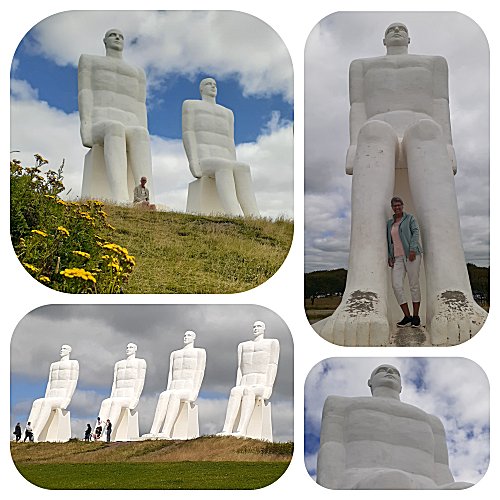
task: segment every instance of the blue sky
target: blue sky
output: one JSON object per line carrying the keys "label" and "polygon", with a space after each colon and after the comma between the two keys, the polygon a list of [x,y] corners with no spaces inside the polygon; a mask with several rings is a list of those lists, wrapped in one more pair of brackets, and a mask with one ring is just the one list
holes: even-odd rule
{"label": "blue sky", "polygon": [[280,357],[277,376],[271,399],[274,437],[278,441],[293,440],[293,349],[291,336],[287,326],[279,316],[267,309],[259,306],[241,305],[237,306],[149,305],[58,306],[54,305],[35,309],[21,320],[13,335],[11,345],[11,428],[19,421],[24,427],[34,400],[44,396],[51,362],[59,360],[60,345],[67,344],[72,346],[71,358],[79,361],[80,369],[77,387],[70,406],[72,431],[72,436],[81,437],[87,422],[93,425],[102,401],[110,395],[114,364],[125,357],[125,346],[132,341],[138,345],[137,357],[147,361],[146,382],[138,408],[141,434],[149,432],[160,392],[165,391],[168,373],[170,352],[183,348],[183,338],[185,330],[194,330],[197,335],[194,346],[205,348],[207,353],[206,370],[198,401],[201,434],[212,434],[222,430],[229,392],[236,382],[237,356],[237,344],[253,339],[252,324],[260,319],[266,323],[266,338],[277,338],[280,343]]}
{"label": "blue sky", "polygon": [[[448,61],[450,106],[452,133],[458,168],[455,180],[463,244],[466,260],[480,266],[489,266],[490,235],[489,200],[489,112],[489,46],[482,29],[470,18],[457,12],[337,12],[323,18],[313,29],[308,38],[305,53],[305,272],[348,267],[351,221],[350,206],[352,176],[345,174],[345,161],[349,140],[349,122],[348,70],[351,60],[386,55],[382,40],[386,27],[393,22],[403,22],[408,27],[410,37],[409,54],[443,55]],[[388,204],[388,216],[392,213]]]}
{"label": "blue sky", "polygon": [[315,479],[321,417],[324,401],[328,395],[353,396],[371,396],[367,382],[373,369],[380,364],[388,363],[398,367],[402,377],[402,386],[401,401],[414,405],[427,412],[440,418],[445,426],[451,471],[456,481],[466,481],[476,483],[486,472],[489,462],[489,432],[490,420],[489,409],[490,393],[488,380],[482,369],[476,363],[464,358],[328,358],[314,366],[307,377],[304,389],[305,398],[304,435],[305,464],[310,475]]}
{"label": "blue sky", "polygon": [[77,92],[77,62],[82,53],[104,55],[103,34],[112,26],[121,29],[125,36],[124,60],[145,70],[148,81],[147,104],[149,129],[152,141],[153,169],[157,203],[178,211],[185,210],[188,183],[192,180],[181,141],[181,109],[184,99],[199,99],[199,81],[208,75],[216,78],[218,85],[218,103],[233,110],[235,117],[235,140],[239,159],[251,165],[257,200],[262,215],[272,217],[283,215],[293,218],[293,78],[291,61],[285,46],[273,30],[255,17],[236,12],[184,11],[169,12],[141,11],[72,11],[54,15],[40,22],[26,34],[15,53],[11,73],[11,150],[21,151],[12,155],[27,164],[32,164],[33,154],[38,152],[50,161],[50,167],[55,168],[65,159],[65,184],[71,197],[79,195],[83,168],[83,157],[87,150],[80,143]]}

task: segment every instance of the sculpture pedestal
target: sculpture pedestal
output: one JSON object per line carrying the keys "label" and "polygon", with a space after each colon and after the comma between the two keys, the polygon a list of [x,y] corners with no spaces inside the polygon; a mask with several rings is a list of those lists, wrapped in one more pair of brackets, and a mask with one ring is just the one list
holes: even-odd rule
{"label": "sculpture pedestal", "polygon": [[210,215],[217,214],[224,214],[225,212],[220,201],[215,182],[215,178],[204,176],[190,183],[188,187],[188,194],[186,212],[189,213]]}
{"label": "sculpture pedestal", "polygon": [[[130,410],[129,408],[123,408],[118,419],[118,422],[113,426],[111,436],[111,441],[129,441],[139,439],[138,411],[134,410]],[[103,440],[106,441],[106,434],[103,430]]]}
{"label": "sculpture pedestal", "polygon": [[199,437],[198,405],[186,401],[182,403],[170,437],[172,439],[179,439],[183,440],[192,439]]}
{"label": "sculpture pedestal", "polygon": [[[260,398],[257,398],[254,409],[248,425],[245,437],[273,442],[271,410],[271,403],[267,402]],[[239,413],[235,423],[236,430],[239,424],[240,415]]]}
{"label": "sculpture pedestal", "polygon": [[52,410],[49,418],[45,426],[40,433],[35,439],[38,442],[67,442],[71,437],[70,412],[59,408],[57,408]]}
{"label": "sculpture pedestal", "polygon": [[129,200],[114,200],[108,177],[106,171],[104,159],[104,149],[102,145],[95,144],[85,156],[81,195],[81,198],[86,199],[86,198],[95,199],[106,200],[123,203],[127,203],[133,201],[133,196],[135,184],[131,168],[127,164],[127,180]]}

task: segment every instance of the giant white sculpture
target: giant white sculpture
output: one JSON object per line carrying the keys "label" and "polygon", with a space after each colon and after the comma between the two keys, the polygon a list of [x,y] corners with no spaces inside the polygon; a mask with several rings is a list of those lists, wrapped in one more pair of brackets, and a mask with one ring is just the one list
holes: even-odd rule
{"label": "giant white sculpture", "polygon": [[[133,343],[129,343],[126,348],[126,359],[118,361],[115,365],[112,388],[110,398],[105,399],[101,404],[99,415],[100,419],[104,423],[109,419],[112,425],[111,441],[126,441],[140,438],[139,434],[138,413],[136,409],[144,386],[147,365],[144,359],[136,358],[137,345]],[[107,440],[104,431],[100,440]]]}
{"label": "giant white sculpture", "polygon": [[320,446],[317,464],[317,482],[324,487],[334,489],[462,489],[470,487],[471,483],[455,482],[449,467],[445,430],[439,418],[412,405],[400,402],[401,380],[399,372],[394,366],[384,364],[377,367],[372,373],[368,382],[373,397],[351,397],[329,396],[324,404],[321,428]]}
{"label": "giant white sculpture", "polygon": [[194,346],[196,335],[194,331],[186,331],[184,335],[184,348],[171,352],[167,388],[160,395],[150,433],[142,436],[142,438],[165,439],[191,439],[199,437],[198,406],[196,402],[203,380],[206,363],[206,350]]}
{"label": "giant white sculpture", "polygon": [[144,71],[123,61],[124,36],[119,29],[109,29],[104,37],[106,56],[81,55],[78,67],[78,99],[81,124],[80,128],[82,144],[90,149],[85,158],[81,197],[106,199],[118,202],[131,202],[133,198],[133,191],[142,176],[149,178],[150,202],[153,198],[152,173],[152,164],[149,135],[147,127],[146,94],[146,80]]}
{"label": "giant white sculpture", "polygon": [[351,63],[349,75],[350,104],[350,144],[347,155],[346,172],[353,175],[351,205],[352,211],[349,265],[346,287],[341,304],[330,318],[313,326],[321,336],[336,344],[350,346],[382,346],[389,342],[391,328],[402,315],[388,283],[386,222],[390,214],[390,201],[394,193],[404,199],[405,210],[417,216],[421,234],[425,272],[420,273],[427,283],[422,285],[422,315],[426,315],[426,325],[433,345],[457,344],[468,339],[477,332],[485,321],[486,313],[473,299],[462,246],[457,202],[453,175],[456,171],[456,160],[452,142],[448,96],[448,67],[444,57],[408,54],[409,35],[405,24],[395,22],[386,29],[384,40],[387,56],[355,60]]}
{"label": "giant white sculpture", "polygon": [[187,212],[207,214],[223,213],[229,215],[259,216],[253,188],[250,166],[237,160],[234,139],[234,116],[232,111],[216,103],[217,87],[216,82],[212,77],[201,80],[200,86],[201,100],[185,100],[182,107],[182,137],[191,172],[197,180],[190,183],[188,190]]}
{"label": "giant white sculpture", "polygon": [[49,377],[44,398],[37,399],[33,403],[28,420],[32,425],[34,440],[38,442],[67,442],[71,437],[70,414],[66,409],[70,403],[77,384],[79,372],[79,364],[77,360],[70,359],[71,345],[62,345],[60,352],[60,360],[52,363],[49,372]]}
{"label": "giant white sculpture", "polygon": [[239,437],[245,437],[273,441],[272,430],[271,405],[268,400],[271,396],[277,372],[279,356],[279,341],[275,339],[264,339],[265,325],[262,321],[256,321],[253,326],[254,339],[240,343],[238,347],[238,364],[236,382],[236,386],[231,389],[223,430],[219,435],[233,435]]}

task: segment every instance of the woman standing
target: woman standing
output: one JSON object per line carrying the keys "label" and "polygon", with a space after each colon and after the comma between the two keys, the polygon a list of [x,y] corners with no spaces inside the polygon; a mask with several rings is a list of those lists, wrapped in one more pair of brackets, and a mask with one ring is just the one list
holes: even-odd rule
{"label": "woman standing", "polygon": [[[396,324],[399,328],[410,324],[413,328],[420,326],[419,310],[421,297],[420,293],[419,276],[422,250],[420,246],[418,225],[413,215],[403,212],[404,202],[398,197],[392,197],[391,206],[394,213],[393,217],[387,221],[388,264],[392,269],[392,285],[397,300],[404,314],[404,318]],[[411,315],[404,293],[404,277],[408,274],[413,310],[413,315]]]}

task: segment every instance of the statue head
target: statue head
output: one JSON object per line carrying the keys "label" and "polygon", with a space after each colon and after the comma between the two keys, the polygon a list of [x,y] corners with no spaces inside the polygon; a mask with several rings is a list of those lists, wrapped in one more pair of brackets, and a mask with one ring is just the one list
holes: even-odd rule
{"label": "statue head", "polygon": [[407,28],[404,24],[400,22],[396,22],[388,26],[385,32],[383,42],[386,47],[395,47],[408,46],[410,42],[409,34]]}
{"label": "statue head", "polygon": [[265,332],[265,323],[261,321],[256,321],[253,325],[253,330],[254,336],[263,335]]}
{"label": "statue head", "polygon": [[107,50],[111,49],[115,51],[122,52],[124,47],[124,38],[123,33],[118,29],[114,28],[107,31],[104,36],[103,41],[105,46]]}
{"label": "statue head", "polygon": [[199,87],[200,93],[202,97],[207,96],[205,97],[215,98],[217,94],[217,86],[216,82],[214,78],[208,77],[209,78],[204,78],[200,83]]}
{"label": "statue head", "polygon": [[370,388],[373,396],[375,390],[382,387],[390,389],[397,392],[397,394],[401,393],[402,388],[401,381],[401,376],[399,370],[394,366],[387,364],[382,364],[373,370],[367,384]]}
{"label": "statue head", "polygon": [[60,351],[60,355],[61,357],[68,356],[71,352],[72,350],[71,346],[67,345],[62,345]]}
{"label": "statue head", "polygon": [[138,348],[136,344],[132,343],[128,343],[126,347],[126,355],[129,356],[136,353],[137,349]]}
{"label": "statue head", "polygon": [[186,331],[184,335],[184,344],[193,344],[196,337],[196,333],[193,331]]}

